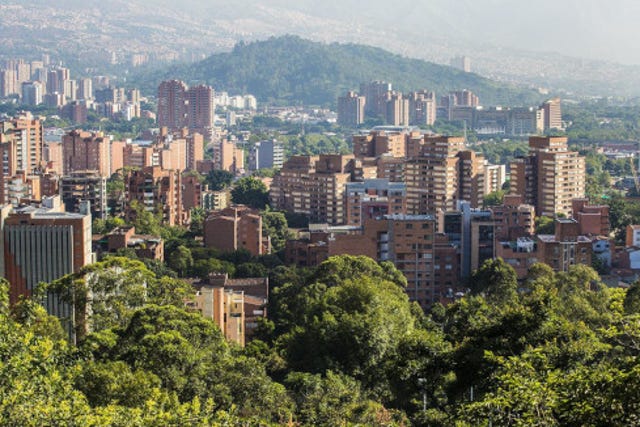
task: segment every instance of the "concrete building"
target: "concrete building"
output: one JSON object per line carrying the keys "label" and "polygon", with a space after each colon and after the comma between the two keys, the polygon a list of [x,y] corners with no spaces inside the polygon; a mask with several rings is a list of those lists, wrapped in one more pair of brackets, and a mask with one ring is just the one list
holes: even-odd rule
{"label": "concrete building", "polygon": [[506,165],[492,165],[485,161],[484,168],[484,194],[486,195],[490,193],[503,190],[502,188],[506,181]]}
{"label": "concrete building", "polygon": [[[50,282],[70,273],[78,272],[82,267],[92,262],[91,249],[91,216],[63,212],[58,203],[52,199],[44,202],[42,208],[27,207],[18,209],[4,218],[3,234],[4,240],[4,275],[10,283],[10,303],[16,303],[20,296],[30,296],[36,286],[42,282]],[[69,317],[71,308],[56,297],[49,295],[44,304],[49,313],[62,317]]]}
{"label": "concrete building", "polygon": [[365,135],[354,135],[352,138],[353,152],[356,157],[361,159],[366,158],[375,158],[387,154],[393,157],[399,158],[407,156],[407,139],[411,136],[415,136],[418,134],[411,134],[404,130],[375,130]]}
{"label": "concrete building", "polygon": [[348,127],[356,127],[364,122],[366,98],[357,94],[357,93],[350,91],[344,96],[338,98],[338,115],[337,120],[338,124]]}
{"label": "concrete building", "polygon": [[560,98],[554,98],[543,103],[540,107],[542,111],[544,123],[544,131],[553,130],[564,130],[562,121],[561,106],[561,102]]}
{"label": "concrete building", "polygon": [[362,182],[351,182],[346,184],[345,195],[345,224],[351,226],[362,226],[367,219],[379,218],[386,215],[401,215],[406,214],[406,187],[404,183],[398,182],[390,182],[384,179],[369,179]]}
{"label": "concrete building", "polygon": [[187,102],[186,95],[188,88],[184,82],[176,80],[162,81],[158,88],[157,98],[158,102],[157,119],[158,126],[167,127],[171,129],[180,129],[188,125],[187,110]]}
{"label": "concrete building", "polygon": [[100,175],[97,171],[74,171],[60,178],[60,193],[67,212],[73,212],[80,213],[88,204],[92,219],[106,219],[108,212],[106,183],[108,178]]}
{"label": "concrete building", "polygon": [[529,137],[530,154],[526,157],[514,160],[511,165],[511,180],[510,193],[522,195],[525,203],[535,206],[537,215],[552,216],[561,213],[571,217],[572,211],[572,200],[578,198],[585,198],[585,159],[576,152],[568,150],[567,137]]}
{"label": "concrete building", "polygon": [[474,152],[465,149],[464,139],[459,137],[441,136],[430,136],[424,135],[420,142],[419,155],[408,159],[405,166],[405,181],[407,186],[408,212],[412,214],[436,214],[440,212],[456,210],[458,200],[464,200],[470,202],[472,207],[479,207],[482,203],[484,192],[484,158]]}
{"label": "concrete building", "polygon": [[450,60],[450,66],[458,69],[467,73],[471,72],[471,59],[467,56],[458,56],[460,57],[455,57]]}
{"label": "concrete building", "polygon": [[42,122],[34,117],[29,113],[10,119],[0,121],[0,158],[2,162],[2,176],[14,176],[18,171],[22,171],[27,175],[32,174],[42,166],[43,158],[43,129]]}
{"label": "concrete building", "polygon": [[539,259],[550,266],[556,271],[566,272],[571,265],[583,264],[584,265],[591,265],[592,249],[592,239],[579,233],[580,226],[575,219],[569,219],[557,218],[555,221],[555,235],[538,235],[537,240]]}
{"label": "concrete building", "polygon": [[245,346],[245,302],[244,293],[236,291],[219,286],[203,285],[196,294],[193,303],[193,308],[201,312],[204,317],[214,321],[228,341],[233,342],[241,346]]}
{"label": "concrete building", "polygon": [[196,170],[198,162],[204,160],[204,146],[205,142],[202,134],[196,132],[192,132],[186,136],[186,170]]}
{"label": "concrete building", "polygon": [[213,213],[204,221],[204,242],[205,246],[217,249],[224,252],[231,252],[240,249],[245,249],[255,256],[266,254],[270,252],[268,240],[263,237],[262,218],[259,211],[245,206],[232,206]]}
{"label": "concrete building", "polygon": [[354,155],[320,155],[315,165],[315,172],[309,174],[309,181],[306,190],[309,195],[309,218],[311,223],[326,223],[334,225],[343,224],[345,219],[344,214],[344,201],[343,197],[345,189],[345,184],[351,180]]}
{"label": "concrete building", "polygon": [[581,235],[596,236],[601,236],[608,237],[610,233],[610,229],[609,206],[605,205],[590,205],[588,198],[572,199],[572,212],[573,218],[579,223],[579,232]]}
{"label": "concrete building", "polygon": [[235,174],[245,169],[244,168],[244,150],[237,144],[239,143],[235,140],[222,139],[213,145],[213,167],[217,169],[221,169]]}
{"label": "concrete building", "polygon": [[468,89],[463,89],[465,90],[455,91],[450,93],[455,99],[455,106],[459,106],[476,107],[480,105],[478,96]]}
{"label": "concrete building", "polygon": [[459,257],[460,277],[465,278],[470,277],[472,272],[478,268],[486,260],[495,257],[494,239],[495,231],[495,223],[492,218],[492,211],[474,208],[467,202],[460,202],[455,210],[442,213],[438,221],[439,231],[443,232],[448,238],[450,243],[457,248]]}
{"label": "concrete building", "polygon": [[268,278],[257,278],[229,279],[226,274],[212,274],[207,282],[200,285],[192,307],[199,310],[203,316],[212,320],[219,326],[226,339],[242,346],[252,338],[258,325],[258,318],[266,318],[269,289]]}
{"label": "concrete building", "polygon": [[524,204],[522,196],[516,195],[504,195],[503,205],[490,207],[495,225],[495,235],[497,241],[510,241],[515,240],[521,237],[532,237],[535,231],[535,208],[531,205]]}
{"label": "concrete building", "polygon": [[628,225],[626,228],[626,234],[625,247],[640,247],[640,225]]}
{"label": "concrete building", "polygon": [[197,85],[189,88],[186,93],[188,128],[194,130],[200,130],[203,134],[213,127],[213,123],[215,111],[214,96],[214,91],[212,87],[205,85]]}
{"label": "concrete building", "polygon": [[227,208],[230,202],[230,195],[228,190],[212,191],[209,190],[202,193],[201,200],[202,204],[201,207],[206,211],[216,211],[221,210]]}
{"label": "concrete building", "polygon": [[129,248],[133,250],[138,258],[149,259],[164,260],[164,241],[160,236],[142,235],[135,234],[135,227],[129,226],[116,228],[105,236],[107,245],[106,250],[111,253],[114,253],[121,249]]}
{"label": "concrete building", "polygon": [[19,94],[19,87],[16,73],[14,69],[4,69],[0,71],[0,97],[10,97],[8,96]]}
{"label": "concrete building", "polygon": [[408,97],[409,101],[409,124],[419,126],[431,126],[435,123],[436,117],[436,111],[437,107],[436,102],[436,96],[434,92],[424,90],[422,91],[410,93]]}
{"label": "concrete building", "polygon": [[385,117],[386,113],[386,105],[389,95],[392,90],[392,84],[382,81],[373,81],[369,83],[361,83],[359,93],[365,97],[365,115],[373,117]]}
{"label": "concrete building", "polygon": [[171,130],[186,128],[197,131],[202,134],[208,134],[213,125],[214,113],[215,113],[214,90],[210,86],[200,85],[189,88],[184,82],[176,80],[162,81],[158,88],[158,99],[157,122],[160,127],[166,127]]}
{"label": "concrete building", "polygon": [[157,214],[161,214],[163,223],[170,226],[189,224],[189,212],[184,209],[182,203],[182,191],[181,174],[172,170],[164,170],[159,166],[143,167],[139,170],[130,170],[124,177],[127,206],[126,215],[128,219],[133,219],[134,212],[131,207],[131,203],[135,201],[144,206],[145,210]]}
{"label": "concrete building", "polygon": [[21,88],[22,103],[26,105],[33,106],[39,105],[43,103],[44,87],[42,83],[38,81],[33,82],[29,81],[22,83]]}
{"label": "concrete building", "polygon": [[62,137],[63,163],[63,171],[64,175],[69,175],[75,171],[81,171],[94,170],[104,177],[110,177],[112,172],[110,159],[111,151],[110,147],[111,139],[100,132],[89,132],[78,130],[74,130],[69,132]]}
{"label": "concrete building", "polygon": [[399,92],[394,92],[389,95],[386,105],[386,113],[385,120],[388,125],[397,126],[409,126],[410,108],[410,101]]}
{"label": "concrete building", "polygon": [[202,194],[208,190],[206,184],[201,183],[200,179],[196,176],[189,174],[183,174],[182,179],[182,192],[183,208],[186,210],[190,210],[194,208],[202,206]]}
{"label": "concrete building", "polygon": [[328,154],[317,156],[293,156],[285,162],[282,169],[274,177],[270,190],[270,197],[273,207],[293,213],[308,215],[312,223],[326,223],[334,225],[343,224],[344,220],[344,202],[343,198],[346,183],[351,181],[355,159],[353,155],[343,155]]}
{"label": "concrete building", "polygon": [[390,261],[400,270],[407,279],[408,283],[406,290],[411,300],[416,301],[425,309],[435,302],[444,301],[458,285],[458,266],[456,250],[448,241],[446,236],[436,233],[436,224],[435,217],[427,215],[418,216],[404,215],[387,215],[365,220],[362,227],[341,226],[337,227],[310,227],[307,234],[303,239],[287,242],[285,257],[288,263],[306,266],[317,265],[331,256],[346,254],[367,256],[377,261]]}
{"label": "concrete building", "polygon": [[44,144],[43,149],[43,160],[46,164],[46,169],[50,171],[54,172],[59,175],[63,175],[63,157],[62,142],[55,142],[49,141]]}
{"label": "concrete building", "polygon": [[88,78],[83,78],[78,80],[78,90],[77,95],[78,99],[85,100],[91,100],[94,98],[93,93],[93,83],[92,79]]}
{"label": "concrete building", "polygon": [[284,161],[284,147],[282,143],[276,140],[264,140],[255,143],[251,148],[249,155],[249,170],[254,171],[272,168],[278,169],[282,168]]}

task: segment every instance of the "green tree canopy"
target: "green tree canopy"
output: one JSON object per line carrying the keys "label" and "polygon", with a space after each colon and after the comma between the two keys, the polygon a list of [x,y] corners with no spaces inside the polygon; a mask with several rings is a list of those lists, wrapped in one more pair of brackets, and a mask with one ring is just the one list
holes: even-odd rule
{"label": "green tree canopy", "polygon": [[263,182],[256,178],[252,177],[245,177],[236,182],[231,192],[233,203],[246,205],[258,209],[263,209],[269,204],[269,198],[268,191]]}

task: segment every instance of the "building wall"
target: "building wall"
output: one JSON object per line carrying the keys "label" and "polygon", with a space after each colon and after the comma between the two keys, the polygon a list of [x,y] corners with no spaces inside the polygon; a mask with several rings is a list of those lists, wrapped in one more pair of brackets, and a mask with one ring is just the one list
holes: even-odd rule
{"label": "building wall", "polygon": [[109,177],[111,172],[111,167],[110,156],[111,152],[110,145],[110,138],[105,136],[100,133],[94,133],[75,130],[64,135],[62,139],[63,149],[63,170],[65,175],[75,171],[97,170],[102,177]]}
{"label": "building wall", "polygon": [[257,256],[264,254],[264,245],[262,233],[262,219],[258,211],[244,206],[233,206],[214,213],[205,220],[204,225],[204,242],[205,246],[215,248],[225,252],[229,252],[241,249],[247,249],[252,255]]}
{"label": "building wall", "polygon": [[163,170],[158,166],[146,167],[140,170],[131,170],[125,177],[125,191],[128,203],[127,217],[132,218],[133,213],[129,206],[135,200],[144,206],[147,211],[154,212],[162,212],[163,222],[167,225],[173,226],[188,223],[188,216],[183,208],[182,201],[182,190],[181,175],[173,170]]}
{"label": "building wall", "polygon": [[[4,221],[4,257],[6,276],[10,283],[10,298],[12,303],[16,303],[21,295],[29,296],[39,282],[50,282],[70,273],[77,272],[85,265],[91,263],[91,220],[89,215],[50,213],[28,213],[26,214],[12,214]],[[50,313],[55,313],[54,307],[48,307]]]}
{"label": "building wall", "polygon": [[585,192],[585,159],[576,152],[568,151],[567,137],[529,137],[530,154],[526,158],[518,159],[511,164],[511,186],[510,193],[524,195],[524,202],[535,206],[537,215],[553,216],[559,213],[572,216],[572,200],[578,198],[584,198]]}
{"label": "building wall", "polygon": [[365,112],[365,106],[366,100],[364,96],[360,96],[354,92],[349,92],[344,96],[338,98],[338,116],[337,120],[338,124],[345,126],[356,127],[364,122]]}

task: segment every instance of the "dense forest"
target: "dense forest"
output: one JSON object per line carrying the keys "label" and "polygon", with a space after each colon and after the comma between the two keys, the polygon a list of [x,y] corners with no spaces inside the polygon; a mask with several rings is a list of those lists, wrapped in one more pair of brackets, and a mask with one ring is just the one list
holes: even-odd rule
{"label": "dense forest", "polygon": [[217,90],[226,91],[231,94],[252,93],[262,102],[329,106],[335,108],[337,98],[349,90],[358,90],[360,83],[375,80],[384,80],[392,83],[395,89],[406,91],[425,89],[432,90],[439,94],[454,90],[469,89],[478,95],[484,105],[528,105],[538,103],[542,97],[534,91],[498,83],[472,73],[465,73],[453,68],[420,60],[407,58],[378,48],[353,44],[326,44],[305,40],[296,36],[284,36],[250,43],[238,43],[231,52],[216,54],[198,63],[173,67],[150,75],[133,75],[129,82],[137,85],[147,92],[154,93],[160,81],[167,79],[182,79],[189,84],[203,82],[211,85]]}
{"label": "dense forest", "polygon": [[[640,286],[634,283],[628,290],[607,288],[589,266],[575,266],[565,273],[554,273],[547,265],[533,265],[524,283],[518,284],[514,270],[500,259],[487,261],[470,280],[471,293],[447,306],[437,305],[427,314],[406,298],[404,277],[389,263],[378,264],[366,257],[332,257],[314,270],[280,266],[270,270],[271,294],[268,319],[259,326],[257,338],[242,348],[226,342],[216,324],[184,306],[194,291],[180,279],[157,275],[139,261],[113,256],[40,288],[34,297],[9,307],[6,281],[0,287],[0,414],[5,425],[35,426],[44,425],[140,426],[173,425],[361,425],[365,426],[614,425],[639,424]],[[70,343],[58,319],[49,316],[36,301],[50,290],[62,295],[76,310],[76,345]]]}

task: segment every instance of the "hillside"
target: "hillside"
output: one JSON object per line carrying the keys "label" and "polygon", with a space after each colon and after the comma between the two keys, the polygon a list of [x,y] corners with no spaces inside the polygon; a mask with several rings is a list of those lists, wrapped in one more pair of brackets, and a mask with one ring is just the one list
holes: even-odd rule
{"label": "hillside", "polygon": [[146,75],[134,75],[134,82],[157,84],[160,80],[173,78],[182,79],[190,83],[205,82],[217,89],[232,93],[253,93],[261,101],[280,103],[333,106],[339,95],[348,90],[357,90],[360,83],[372,80],[384,80],[393,83],[394,89],[405,91],[423,89],[434,90],[438,94],[453,90],[467,88],[478,94],[483,105],[529,105],[538,102],[541,98],[533,90],[518,88],[495,82],[472,73],[464,73],[450,67],[400,56],[375,47],[352,44],[326,44],[305,40],[296,36],[284,36],[257,42],[237,44],[231,52],[215,54],[202,61],[190,65],[176,66],[152,76]]}

